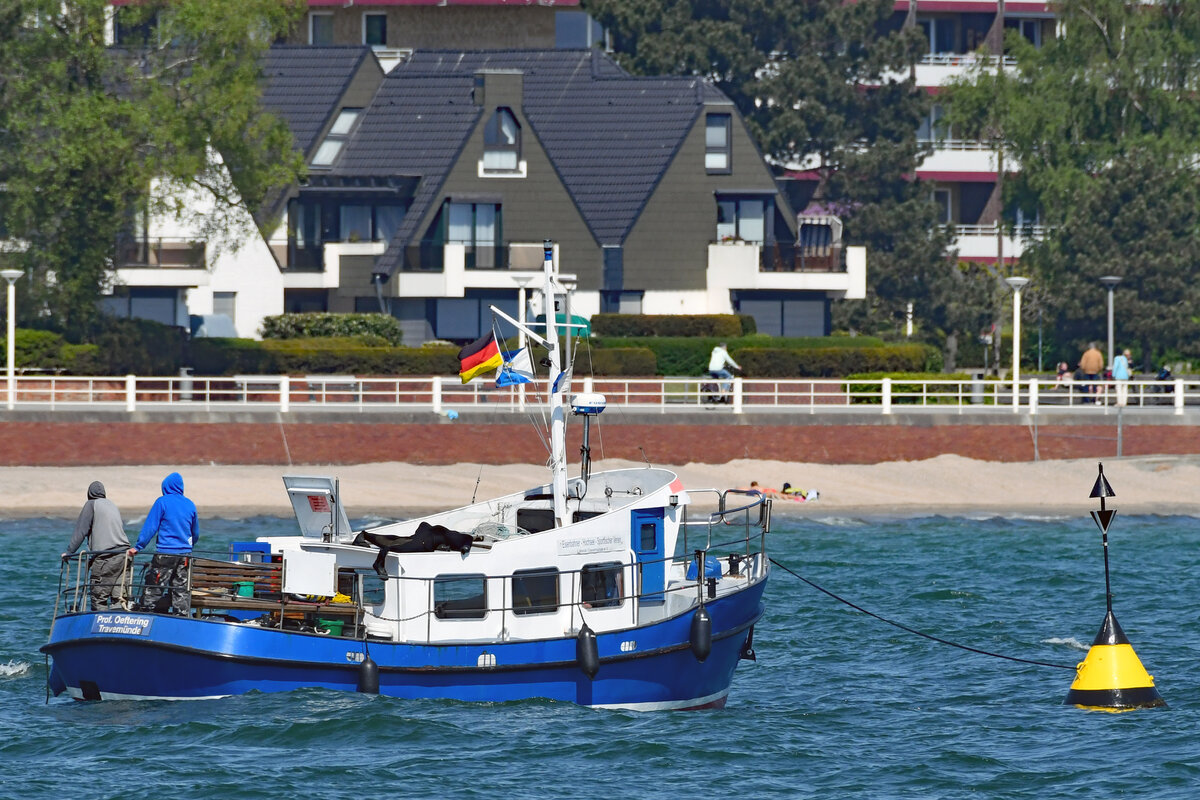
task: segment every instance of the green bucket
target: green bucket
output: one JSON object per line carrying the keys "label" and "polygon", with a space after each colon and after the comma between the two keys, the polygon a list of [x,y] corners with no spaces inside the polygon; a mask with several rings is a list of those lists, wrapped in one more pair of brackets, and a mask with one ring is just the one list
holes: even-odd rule
{"label": "green bucket", "polygon": [[238,581],[233,584],[235,588],[237,597],[254,597],[254,581]]}
{"label": "green bucket", "polygon": [[342,636],[344,621],[340,620],[317,619],[317,632],[338,636]]}

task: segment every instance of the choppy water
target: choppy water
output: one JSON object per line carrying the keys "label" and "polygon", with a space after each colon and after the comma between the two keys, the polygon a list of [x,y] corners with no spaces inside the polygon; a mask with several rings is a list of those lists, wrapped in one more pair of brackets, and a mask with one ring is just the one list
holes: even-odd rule
{"label": "choppy water", "polygon": [[[62,520],[0,522],[0,798],[167,798],[189,800],[314,797],[593,797],[1048,798],[1085,797],[1194,798],[1200,791],[1198,616],[1200,612],[1200,519],[1117,516],[1110,533],[1116,615],[1167,702],[1167,709],[1111,714],[1062,706],[1073,672],[980,656],[921,639],[857,613],[776,570],[767,592],[768,613],[754,637],[759,661],[740,665],[728,706],[722,711],[639,714],[541,702],[480,705],[434,701],[404,701],[315,690],[210,701],[81,703],[44,697],[45,666],[36,648],[46,640],[59,553],[70,531]],[[1072,665],[1082,659],[1104,616],[1103,563],[1098,534],[1090,519],[929,519],[777,521],[770,545],[774,557],[810,579],[877,613],[946,639],[1016,657]],[[207,543],[292,528],[275,520],[207,521]]]}

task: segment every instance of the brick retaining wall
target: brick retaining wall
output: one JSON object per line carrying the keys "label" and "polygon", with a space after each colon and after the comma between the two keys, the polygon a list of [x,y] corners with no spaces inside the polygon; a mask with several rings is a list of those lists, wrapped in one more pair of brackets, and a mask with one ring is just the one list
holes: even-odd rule
{"label": "brick retaining wall", "polygon": [[[545,462],[546,448],[526,418],[502,415],[487,419],[431,420],[428,414],[406,419],[346,415],[276,416],[271,419],[231,415],[163,420],[144,416],[26,415],[0,422],[0,465],[65,466],[159,464],[341,464],[392,461],[434,465],[468,462],[492,464]],[[855,464],[924,459],[948,453],[984,460],[1027,461],[1035,459],[1035,428],[1025,420],[975,422],[959,417],[856,420],[714,416],[611,415],[594,428],[592,444],[594,458],[643,459],[662,464],[717,463],[746,458],[801,462]],[[1118,453],[1116,417],[1040,421],[1036,429],[1037,458],[1111,457]],[[1167,415],[1122,423],[1121,452],[1125,456],[1200,453],[1200,419],[1191,422]],[[569,425],[568,454],[577,457],[581,424]]]}

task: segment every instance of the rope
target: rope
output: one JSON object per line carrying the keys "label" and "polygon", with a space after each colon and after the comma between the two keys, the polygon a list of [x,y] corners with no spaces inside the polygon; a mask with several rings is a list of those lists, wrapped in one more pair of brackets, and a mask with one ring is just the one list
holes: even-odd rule
{"label": "rope", "polygon": [[833,599],[871,617],[910,633],[942,644],[958,648],[973,653],[1027,664],[1064,669],[1076,670],[1076,666],[1020,658],[996,653],[968,646],[948,640],[920,631],[867,610],[845,599],[798,574],[774,558],[770,558],[771,563],[813,588],[827,595]]}

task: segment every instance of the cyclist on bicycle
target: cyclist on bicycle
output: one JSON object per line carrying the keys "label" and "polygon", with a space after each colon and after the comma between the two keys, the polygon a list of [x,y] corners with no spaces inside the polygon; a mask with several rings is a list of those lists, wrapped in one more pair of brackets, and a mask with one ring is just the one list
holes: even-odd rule
{"label": "cyclist on bicycle", "polygon": [[741,371],[741,367],[728,354],[725,341],[721,343],[712,349],[708,368],[710,376],[714,379],[720,381],[719,388],[723,398],[729,395],[731,387],[730,381],[734,375],[726,367],[727,365]]}

